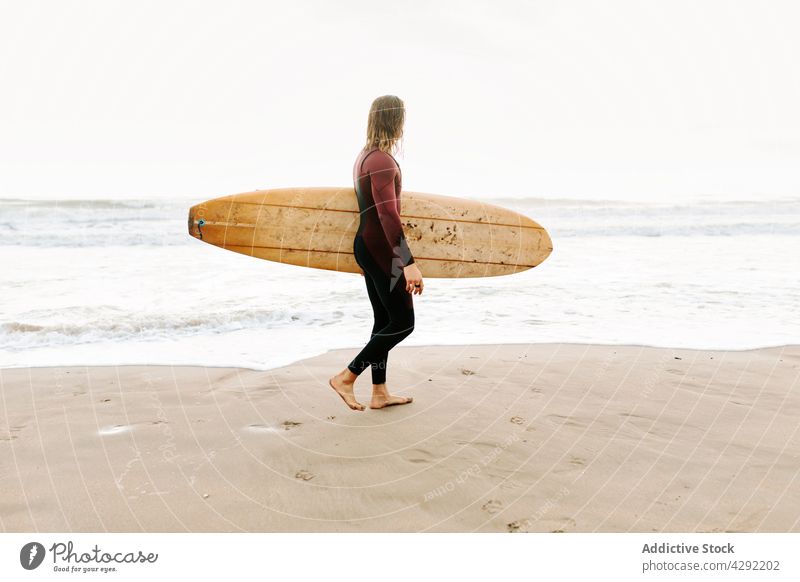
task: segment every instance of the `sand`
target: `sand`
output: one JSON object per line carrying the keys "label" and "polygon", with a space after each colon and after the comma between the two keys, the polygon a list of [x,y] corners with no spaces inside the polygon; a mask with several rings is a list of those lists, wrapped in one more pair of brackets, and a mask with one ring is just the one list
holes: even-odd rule
{"label": "sand", "polygon": [[[381,410],[351,411],[327,385],[327,378],[344,366],[357,349],[335,351],[270,371],[182,366],[62,367],[0,370],[0,527],[2,531],[225,532],[243,531],[556,532],[800,532],[800,345],[737,352],[571,344],[397,347],[390,356],[389,387],[395,394],[414,397],[414,403]],[[356,397],[369,404],[369,371],[356,383]]]}

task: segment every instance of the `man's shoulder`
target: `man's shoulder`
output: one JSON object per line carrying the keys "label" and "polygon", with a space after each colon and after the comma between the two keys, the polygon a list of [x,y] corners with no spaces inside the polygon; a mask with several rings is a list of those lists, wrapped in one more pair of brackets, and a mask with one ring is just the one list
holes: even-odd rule
{"label": "man's shoulder", "polygon": [[393,156],[379,149],[374,149],[366,153],[364,160],[364,169],[370,168],[372,171],[379,170],[394,170],[398,168],[398,165]]}

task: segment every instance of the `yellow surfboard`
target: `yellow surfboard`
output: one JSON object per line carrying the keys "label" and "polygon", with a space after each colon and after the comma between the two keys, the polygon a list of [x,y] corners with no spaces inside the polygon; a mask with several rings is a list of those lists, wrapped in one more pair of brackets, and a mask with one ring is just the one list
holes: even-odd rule
{"label": "yellow surfboard", "polygon": [[[310,187],[262,190],[215,198],[190,207],[188,224],[189,232],[193,237],[218,247],[262,259],[306,267],[356,273],[360,271],[353,255],[353,242],[359,223],[359,207],[353,187]],[[432,194],[403,191],[401,195],[401,217],[408,244],[424,277],[455,278],[499,276],[523,271],[541,264],[552,251],[552,241],[544,228],[532,219],[508,209],[476,201]]]}

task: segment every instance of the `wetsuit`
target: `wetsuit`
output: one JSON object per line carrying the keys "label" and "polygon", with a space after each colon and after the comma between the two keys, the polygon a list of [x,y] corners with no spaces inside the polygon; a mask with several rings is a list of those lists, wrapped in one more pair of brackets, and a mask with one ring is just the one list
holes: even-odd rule
{"label": "wetsuit", "polygon": [[360,211],[360,221],[353,247],[355,259],[363,271],[374,316],[374,323],[370,340],[348,366],[351,372],[358,375],[371,365],[373,384],[384,384],[386,380],[386,366],[389,351],[412,332],[414,327],[413,295],[407,292],[403,267],[413,263],[414,259],[405,238],[400,217],[401,172],[394,156],[374,148],[360,152],[354,166],[353,180]]}

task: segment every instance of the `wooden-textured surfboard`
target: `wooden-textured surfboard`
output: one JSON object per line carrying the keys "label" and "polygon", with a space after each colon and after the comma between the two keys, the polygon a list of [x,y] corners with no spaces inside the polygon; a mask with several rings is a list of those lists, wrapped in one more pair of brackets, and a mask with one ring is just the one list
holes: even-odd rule
{"label": "wooden-textured surfboard", "polygon": [[[359,210],[354,188],[310,187],[262,190],[217,198],[192,206],[189,212],[189,234],[205,242],[232,251],[271,261],[334,271],[358,273],[359,268],[353,255],[353,242],[359,223]],[[403,191],[401,195],[401,217],[408,244],[424,277],[483,277],[511,274],[535,267],[547,258],[552,250],[552,242],[544,228],[530,218],[510,210],[476,201],[438,195]]]}

